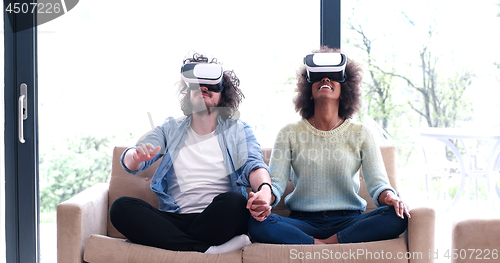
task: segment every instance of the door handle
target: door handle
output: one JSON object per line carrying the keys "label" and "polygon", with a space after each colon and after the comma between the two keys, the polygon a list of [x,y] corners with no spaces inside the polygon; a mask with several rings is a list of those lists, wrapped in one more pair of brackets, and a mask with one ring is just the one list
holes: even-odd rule
{"label": "door handle", "polygon": [[19,140],[21,143],[25,143],[24,134],[24,129],[23,124],[24,120],[26,120],[28,116],[27,113],[27,86],[24,82],[20,87],[20,92],[21,94],[18,101],[18,134]]}

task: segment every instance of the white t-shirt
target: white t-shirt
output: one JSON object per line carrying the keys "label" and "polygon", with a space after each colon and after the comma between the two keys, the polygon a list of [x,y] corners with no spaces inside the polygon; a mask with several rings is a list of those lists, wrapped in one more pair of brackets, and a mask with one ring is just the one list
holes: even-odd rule
{"label": "white t-shirt", "polygon": [[187,137],[184,145],[180,150],[178,155],[173,164],[175,175],[168,179],[169,188],[166,193],[174,198],[175,202],[180,208],[180,213],[184,214],[189,213],[201,213],[212,201],[215,196],[230,191],[230,183],[229,174],[224,165],[222,152],[217,139],[217,135],[213,132],[202,136],[196,134],[190,126],[187,131]]}

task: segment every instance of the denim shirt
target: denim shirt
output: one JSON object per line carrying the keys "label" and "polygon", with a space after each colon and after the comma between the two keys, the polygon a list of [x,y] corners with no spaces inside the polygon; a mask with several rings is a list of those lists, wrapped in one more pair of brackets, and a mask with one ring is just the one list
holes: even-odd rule
{"label": "denim shirt", "polygon": [[[229,175],[231,184],[231,190],[242,194],[247,198],[247,193],[245,187],[250,187],[249,178],[249,173],[253,170],[260,168],[264,168],[269,172],[268,166],[263,162],[263,158],[260,146],[257,141],[250,126],[239,120],[228,119],[224,120],[218,115],[217,120],[218,124],[216,128],[217,139],[222,150],[224,165]],[[147,168],[153,163],[162,157],[163,158],[152,178],[150,186],[153,192],[157,194],[159,201],[159,209],[163,211],[178,213],[180,208],[172,197],[167,194],[168,184],[166,178],[174,174],[173,163],[183,145],[184,145],[187,135],[187,129],[191,126],[192,117],[190,116],[177,121],[172,117],[167,118],[163,124],[155,128],[147,134],[145,138],[138,143],[150,143],[156,146],[161,146],[161,150],[152,160],[142,163],[141,167],[136,171],[129,170],[123,163],[123,159],[127,151],[136,147],[131,147],[124,151],[120,159],[123,168],[129,173],[134,174]]]}

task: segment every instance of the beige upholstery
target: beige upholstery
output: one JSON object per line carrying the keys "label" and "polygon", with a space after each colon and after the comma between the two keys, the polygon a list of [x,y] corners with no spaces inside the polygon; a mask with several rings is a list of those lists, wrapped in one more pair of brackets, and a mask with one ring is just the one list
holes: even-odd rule
{"label": "beige upholstery", "polygon": [[491,262],[500,262],[500,219],[468,219],[463,221],[458,222],[453,225],[452,234],[452,249],[449,254],[452,263],[468,263]]}
{"label": "beige upholstery", "polygon": [[[283,263],[286,262],[299,262],[303,258],[308,262],[384,262],[382,263],[392,262],[396,263],[409,262],[403,257],[399,260],[396,255],[400,252],[407,250],[406,246],[406,242],[404,238],[400,238],[391,240],[353,244],[327,245],[320,245],[316,246],[310,245],[283,245],[261,244],[253,244],[248,246],[243,249],[243,262],[248,263],[277,262]],[[394,258],[390,260],[386,259],[386,255],[382,260],[382,250],[384,255],[393,254]],[[372,254],[366,253],[371,252]]]}
{"label": "beige upholstery", "polygon": [[[409,221],[408,231],[400,238],[391,240],[365,243],[315,246],[309,245],[285,245],[253,244],[235,252],[217,255],[207,255],[196,252],[181,252],[159,249],[130,243],[115,229],[109,221],[109,208],[115,199],[121,196],[130,196],[140,198],[158,208],[158,200],[149,187],[151,178],[159,162],[153,166],[135,175],[128,174],[121,167],[119,159],[126,147],[115,147],[113,157],[111,180],[109,184],[97,184],[59,205],[57,211],[58,263],[79,263],[84,261],[93,263],[132,262],[287,262],[314,257],[314,262],[321,260],[331,262],[337,257],[341,257],[341,262],[433,262],[428,257],[428,251],[434,250],[434,229],[435,215],[434,210],[427,208],[416,208],[411,210],[412,217]],[[395,147],[380,147],[391,185],[397,190]],[[376,208],[368,194],[363,180],[361,180],[360,195],[368,201],[367,212]],[[289,212],[281,201],[272,211],[278,214],[287,216]],[[268,163],[272,149],[263,149],[264,162]],[[392,259],[381,259],[382,253],[392,255]],[[290,182],[284,195],[290,193],[293,187]],[[413,255],[409,261],[405,259],[409,255]]]}
{"label": "beige upholstery", "polygon": [[242,251],[236,251],[219,255],[213,255],[195,252],[184,252],[168,251],[157,248],[144,246],[123,241],[123,240],[102,235],[91,235],[88,240],[88,244],[85,249],[92,252],[90,253],[85,253],[85,261],[90,262],[138,262],[151,263],[174,262],[241,262],[242,255]]}
{"label": "beige upholstery", "polygon": [[[120,161],[120,157],[126,148],[124,147],[116,147],[113,152],[113,156],[111,176],[109,187],[109,194],[108,207],[111,207],[112,203],[118,198],[122,196],[128,196],[138,198],[146,201],[157,208],[159,207],[157,195],[150,189],[150,181],[160,162],[160,160],[152,164],[151,167],[135,175],[132,175],[126,172],[122,167]],[[120,238],[124,238],[124,236],[116,230],[110,222],[108,216],[108,222],[107,226],[108,232],[108,236]]]}

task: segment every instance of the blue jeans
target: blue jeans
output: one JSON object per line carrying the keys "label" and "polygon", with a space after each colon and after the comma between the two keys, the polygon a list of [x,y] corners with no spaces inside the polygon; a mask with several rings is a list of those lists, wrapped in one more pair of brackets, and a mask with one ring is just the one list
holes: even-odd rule
{"label": "blue jeans", "polygon": [[368,213],[363,214],[359,211],[351,211],[347,210],[337,211],[311,212],[304,212],[292,211],[288,217],[283,217],[273,213],[265,220],[260,222],[251,217],[248,223],[249,233],[254,240],[262,243],[285,244],[314,244],[314,238],[324,239],[336,234],[338,239],[339,243],[353,243],[374,241],[392,239],[397,237],[407,229],[408,220],[406,216],[402,219],[396,215],[395,210],[393,206],[382,206]]}

